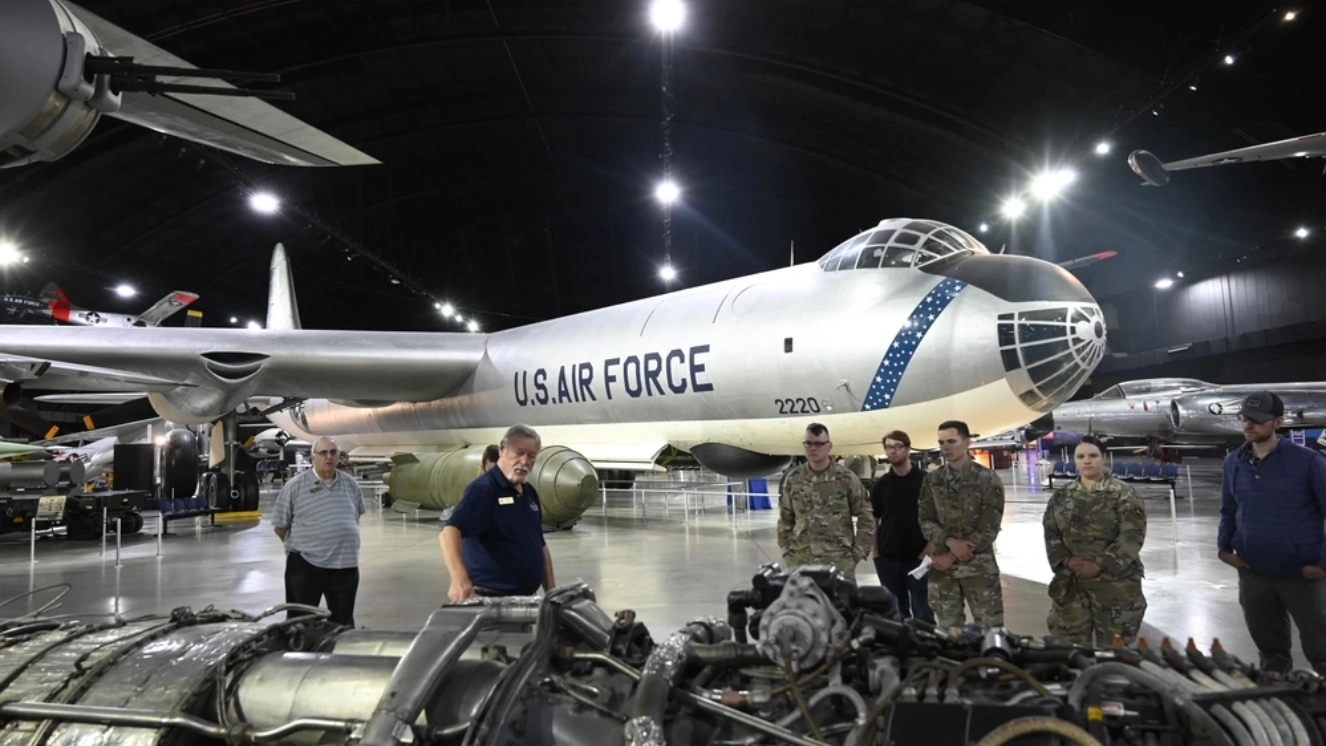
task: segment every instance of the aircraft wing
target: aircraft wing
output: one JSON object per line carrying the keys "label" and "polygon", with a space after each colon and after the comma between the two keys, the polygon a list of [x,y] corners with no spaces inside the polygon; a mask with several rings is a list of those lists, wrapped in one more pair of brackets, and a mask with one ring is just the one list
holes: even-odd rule
{"label": "aircraft wing", "polygon": [[88,444],[122,438],[127,442],[145,436],[148,426],[165,428],[166,424],[162,418],[151,418],[90,430],[79,431],[53,437],[40,442],[47,445],[56,446],[62,446],[66,444],[80,444],[77,446],[68,448],[64,450],[78,450],[84,443]]}
{"label": "aircraft wing", "polygon": [[[379,161],[263,101],[250,98],[171,93],[125,92],[121,108],[111,116],[191,141],[200,142],[238,155],[268,163],[301,166],[338,166],[375,164]],[[80,6],[68,3],[93,32],[106,49],[117,56],[133,57],[140,64],[181,68],[196,67],[143,39],[136,36]],[[190,80],[186,78],[162,76],[160,81],[170,83]],[[210,80],[205,84],[217,87],[233,87],[223,82]]]}
{"label": "aircraft wing", "polygon": [[1107,250],[1079,258],[1058,263],[1059,266],[1071,271],[1077,269],[1117,256],[1117,251],[1111,250]]}
{"label": "aircraft wing", "polygon": [[165,319],[176,313],[200,298],[197,294],[183,291],[174,291],[161,299],[139,316],[139,322],[144,325],[153,327],[157,326]]}
{"label": "aircraft wing", "polygon": [[[138,386],[155,389],[172,388],[192,385],[187,382],[144,374],[132,371],[39,358],[5,354],[0,349],[0,365],[6,364],[25,367],[29,370],[40,371],[45,368],[39,375],[39,379],[50,384],[59,381],[68,383],[67,388],[92,391],[121,390],[126,386]],[[58,388],[54,384],[48,388]],[[31,327],[35,330],[41,327]]]}
{"label": "aircraft wing", "polygon": [[[135,390],[168,391],[167,400],[196,414],[200,409],[183,405],[189,396],[210,399],[208,407],[223,410],[239,405],[249,396],[341,399],[372,405],[433,400],[456,392],[473,374],[486,353],[486,334],[304,330],[250,330],[246,329],[65,327],[57,330],[27,326],[0,326],[0,359],[9,356],[52,363],[52,368],[110,371],[123,380],[134,376],[151,383],[134,383]],[[24,383],[25,388],[106,391],[115,388],[89,377],[45,375]]]}
{"label": "aircraft wing", "polygon": [[1143,180],[1146,185],[1163,186],[1169,182],[1169,174],[1173,171],[1246,162],[1278,160],[1297,157],[1326,156],[1326,133],[1316,133],[1274,142],[1262,144],[1165,163],[1148,151],[1138,149],[1129,155],[1129,165]]}

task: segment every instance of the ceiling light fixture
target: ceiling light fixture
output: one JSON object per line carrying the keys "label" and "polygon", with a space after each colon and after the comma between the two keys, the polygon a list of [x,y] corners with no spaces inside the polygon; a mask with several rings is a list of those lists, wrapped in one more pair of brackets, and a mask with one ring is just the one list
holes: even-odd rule
{"label": "ceiling light fixture", "polygon": [[1064,188],[1076,180],[1076,172],[1066,167],[1055,171],[1047,171],[1037,176],[1032,182],[1031,191],[1036,198],[1042,201],[1046,201],[1054,198],[1061,194]]}
{"label": "ceiling light fixture", "polygon": [[680,188],[673,180],[665,180],[656,187],[655,194],[656,198],[664,205],[670,205],[676,202],[680,196]]}
{"label": "ceiling light fixture", "polygon": [[280,207],[280,200],[275,196],[268,192],[260,192],[250,195],[249,202],[252,209],[262,214],[272,214],[278,211]]}
{"label": "ceiling light fixture", "polygon": [[650,7],[650,19],[655,28],[664,33],[671,33],[677,31],[684,23],[686,16],[686,7],[678,0],[655,0]]}
{"label": "ceiling light fixture", "polygon": [[1002,206],[1001,211],[1004,216],[1011,219],[1015,219],[1021,216],[1025,211],[1027,205],[1025,201],[1019,197],[1013,197],[1006,200]]}

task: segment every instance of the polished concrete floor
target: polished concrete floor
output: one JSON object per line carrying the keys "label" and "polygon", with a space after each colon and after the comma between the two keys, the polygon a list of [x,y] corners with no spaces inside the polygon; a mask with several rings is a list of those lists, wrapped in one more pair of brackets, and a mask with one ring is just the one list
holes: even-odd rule
{"label": "polished concrete floor", "polygon": [[[630,493],[611,493],[606,507],[593,507],[574,529],[547,536],[559,582],[581,579],[592,585],[606,610],[632,608],[658,635],[702,614],[724,615],[727,591],[747,587],[758,564],[779,558],[775,538],[776,510],[728,513],[722,494],[709,495],[703,513],[676,496],[666,501],[662,492]],[[107,543],[38,539],[35,564],[29,564],[29,542],[24,535],[0,537],[0,601],[29,590],[67,582],[73,589],[57,612],[142,614],[183,606],[257,610],[283,601],[283,551],[268,522],[196,527],[189,521],[171,522],[158,559],[154,515],[150,513],[143,534],[125,537],[117,569],[114,536]],[[1149,604],[1143,634],[1152,637],[1196,638],[1204,648],[1217,636],[1226,648],[1250,661],[1257,659],[1241,617],[1235,572],[1216,559],[1215,539],[1218,516],[1218,461],[1193,462],[1192,500],[1187,500],[1188,485],[1181,480],[1173,517],[1166,487],[1140,486],[1149,508],[1149,528],[1143,558],[1148,573],[1144,585]],[[416,629],[445,598],[449,580],[437,550],[437,514],[403,514],[371,507],[362,524],[361,583],[356,614],[358,625],[378,629]],[[1008,628],[1020,633],[1045,634],[1047,570],[1040,521],[1049,491],[1033,484],[1042,467],[1001,472],[1009,491],[1003,527],[996,549],[1002,567]],[[0,618],[23,614],[51,597],[49,592],[0,606]],[[869,562],[861,564],[857,578],[864,583],[877,583]],[[264,493],[265,508],[276,493]]]}

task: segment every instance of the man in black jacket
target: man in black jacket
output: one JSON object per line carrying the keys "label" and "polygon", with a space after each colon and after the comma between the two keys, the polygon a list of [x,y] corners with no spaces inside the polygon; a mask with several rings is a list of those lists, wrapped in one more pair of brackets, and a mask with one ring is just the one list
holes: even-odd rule
{"label": "man in black jacket", "polygon": [[875,535],[876,543],[872,556],[881,584],[893,594],[903,617],[914,617],[933,623],[934,615],[928,601],[928,577],[924,576],[919,580],[909,575],[931,549],[921,532],[918,521],[918,502],[925,472],[913,465],[910,459],[911,440],[903,431],[892,431],[882,439],[890,471],[876,481],[871,493],[873,511],[877,521]]}

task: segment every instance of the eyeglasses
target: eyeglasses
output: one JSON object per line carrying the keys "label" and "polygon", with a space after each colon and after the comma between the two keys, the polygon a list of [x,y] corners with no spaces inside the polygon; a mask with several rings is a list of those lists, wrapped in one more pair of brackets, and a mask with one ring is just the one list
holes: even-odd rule
{"label": "eyeglasses", "polygon": [[894,452],[901,451],[906,451],[909,447],[905,445],[901,444],[885,444],[884,447],[886,451]]}
{"label": "eyeglasses", "polygon": [[807,440],[802,443],[803,447],[807,449],[815,448],[824,446],[828,445],[832,441],[811,441]]}
{"label": "eyeglasses", "polygon": [[338,449],[331,449],[329,450],[322,450],[314,451],[315,455],[325,458],[330,458],[338,456],[340,452]]}

